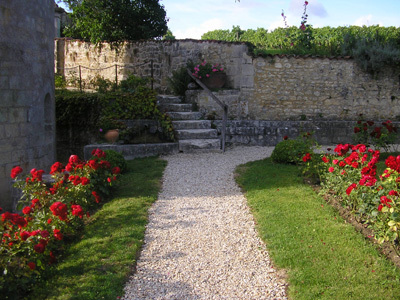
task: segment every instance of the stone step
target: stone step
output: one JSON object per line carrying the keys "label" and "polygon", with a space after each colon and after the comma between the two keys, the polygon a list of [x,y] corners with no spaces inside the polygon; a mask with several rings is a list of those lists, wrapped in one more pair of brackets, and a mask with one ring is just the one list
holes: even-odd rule
{"label": "stone step", "polygon": [[176,103],[162,103],[164,104],[159,104],[159,107],[162,112],[191,112],[192,110],[192,104]]}
{"label": "stone step", "polygon": [[168,95],[157,95],[157,100],[158,104],[173,103],[182,103],[182,98],[178,96]]}
{"label": "stone step", "polygon": [[176,120],[198,120],[202,118],[202,113],[198,112],[167,112],[166,114],[170,116],[171,119]]}
{"label": "stone step", "polygon": [[182,120],[180,121],[172,121],[173,127],[175,130],[188,129],[210,129],[211,127],[211,121],[209,120]]}
{"label": "stone step", "polygon": [[183,130],[176,130],[176,135],[178,139],[178,140],[182,140],[205,139],[214,139],[218,137],[217,130],[215,129],[185,129]]}
{"label": "stone step", "polygon": [[179,143],[179,151],[184,152],[209,151],[214,150],[220,150],[221,146],[221,143],[219,139],[193,139],[191,140],[180,140]]}

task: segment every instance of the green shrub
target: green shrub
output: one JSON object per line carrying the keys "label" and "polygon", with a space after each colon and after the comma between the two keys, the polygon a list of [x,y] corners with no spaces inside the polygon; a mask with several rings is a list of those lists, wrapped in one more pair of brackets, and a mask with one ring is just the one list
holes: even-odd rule
{"label": "green shrub", "polygon": [[111,168],[118,167],[121,169],[121,173],[122,173],[127,170],[127,163],[122,154],[117,152],[113,150],[107,150],[103,151],[106,153],[106,160],[111,163]]}
{"label": "green shrub", "polygon": [[58,88],[64,89],[66,86],[66,82],[65,78],[61,75],[57,74],[55,76],[55,87]]}
{"label": "green shrub", "polygon": [[118,89],[123,92],[131,92],[129,93],[135,92],[138,87],[144,87],[149,81],[149,79],[147,78],[141,78],[141,77],[130,74],[127,78],[127,79],[121,81],[118,86]]}
{"label": "green shrub", "polygon": [[312,145],[309,140],[297,138],[299,139],[292,139],[284,140],[277,144],[274,149],[271,155],[272,160],[277,163],[298,164],[306,153],[312,153]]}
{"label": "green shrub", "polygon": [[172,72],[172,77],[168,77],[168,85],[174,94],[175,95],[181,96],[185,96],[185,93],[187,89],[188,85],[192,80],[190,76],[188,75],[187,71],[187,67],[181,67],[181,68],[177,70]]}

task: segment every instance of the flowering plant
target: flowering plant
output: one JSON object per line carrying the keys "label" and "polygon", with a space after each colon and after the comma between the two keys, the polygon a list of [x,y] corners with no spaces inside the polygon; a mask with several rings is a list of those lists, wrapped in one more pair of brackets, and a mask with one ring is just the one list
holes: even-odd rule
{"label": "flowering plant", "polygon": [[208,63],[205,59],[203,62],[195,66],[192,71],[192,75],[197,78],[201,79],[210,77],[213,73],[222,72],[224,71],[224,69],[221,64],[214,64]]}
{"label": "flowering plant", "polygon": [[[369,226],[374,232],[374,238],[380,243],[387,242],[391,242],[394,250],[400,255],[399,241],[400,215],[400,156],[390,156],[386,159],[385,163],[387,167],[381,175],[377,174],[377,164],[379,160],[380,154],[379,150],[370,149],[364,144],[353,145],[349,144],[339,144],[334,150],[335,154],[326,154],[322,156],[322,161],[324,165],[322,179],[322,192],[334,196],[355,215],[358,221]],[[302,160],[308,162],[311,158],[306,155]]]}
{"label": "flowering plant", "polygon": [[359,118],[354,128],[354,134],[353,138],[355,142],[360,143],[368,144],[369,143],[377,149],[383,148],[387,151],[389,150],[390,144],[392,144],[396,141],[397,135],[397,129],[390,120],[382,122],[381,126],[377,125],[372,121],[365,121],[362,114],[360,114]]}
{"label": "flowering plant", "polygon": [[[106,153],[99,149],[92,152],[93,158],[87,161],[81,161],[77,155],[71,155],[66,166],[59,162],[53,164],[50,171],[53,180],[50,184],[43,181],[43,170],[32,169],[25,179],[20,178],[24,170],[18,166],[14,167],[11,172],[11,178],[15,180],[14,186],[22,191],[23,196],[17,208],[22,210],[22,214],[6,212],[2,213],[0,219],[0,271],[3,275],[0,279],[0,289],[3,293],[7,293],[7,289],[15,288],[15,282],[27,282],[46,268],[47,265],[55,263],[65,237],[73,236],[82,225],[84,220],[89,217],[89,210],[102,201],[102,197],[106,196],[110,192],[110,188],[120,172],[120,167],[113,167],[106,159]],[[18,286],[21,290],[27,287]]]}

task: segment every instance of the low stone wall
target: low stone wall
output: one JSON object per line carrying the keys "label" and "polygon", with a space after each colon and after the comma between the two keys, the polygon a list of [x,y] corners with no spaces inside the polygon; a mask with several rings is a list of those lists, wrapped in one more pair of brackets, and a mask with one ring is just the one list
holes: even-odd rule
{"label": "low stone wall", "polygon": [[[226,142],[235,145],[240,145],[274,146],[278,143],[286,136],[290,138],[295,138],[305,132],[310,132],[320,145],[333,145],[341,143],[353,143],[352,138],[354,134],[354,129],[355,121],[327,121],[323,120],[319,121],[274,121],[252,120],[228,120],[227,125],[226,138]],[[223,121],[217,120],[212,123],[217,129],[220,135]],[[394,125],[399,128],[400,122],[394,122]]]}
{"label": "low stone wall", "polygon": [[131,144],[127,145],[107,144],[102,144],[86,145],[84,148],[84,159],[88,160],[91,156],[92,151],[98,148],[104,150],[113,150],[117,152],[122,154],[126,160],[131,160],[136,158],[163,155],[178,153],[179,151],[178,143],[161,143],[159,144]]}

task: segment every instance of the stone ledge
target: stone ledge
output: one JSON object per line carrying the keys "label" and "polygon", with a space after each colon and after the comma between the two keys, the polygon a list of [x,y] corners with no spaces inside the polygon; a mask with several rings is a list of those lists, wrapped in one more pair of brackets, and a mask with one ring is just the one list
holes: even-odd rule
{"label": "stone ledge", "polygon": [[162,155],[173,154],[179,152],[179,148],[178,143],[160,143],[156,144],[128,144],[124,145],[112,144],[98,144],[86,145],[84,148],[84,159],[87,160],[91,157],[91,152],[98,148],[102,150],[113,150],[117,152],[122,154],[126,160],[131,160],[135,158]]}

